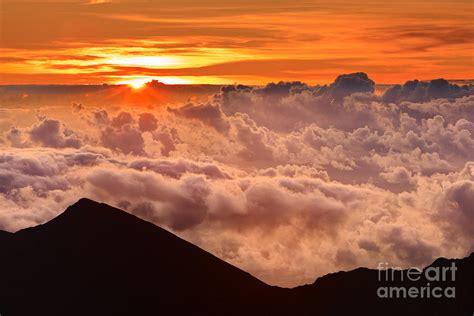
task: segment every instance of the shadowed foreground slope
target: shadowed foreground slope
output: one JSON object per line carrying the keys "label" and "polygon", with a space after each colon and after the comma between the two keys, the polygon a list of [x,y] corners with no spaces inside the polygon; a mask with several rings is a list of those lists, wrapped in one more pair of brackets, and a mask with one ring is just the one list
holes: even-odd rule
{"label": "shadowed foreground slope", "polygon": [[[288,289],[269,286],[243,271],[221,260],[199,248],[154,225],[118,209],[86,199],[82,199],[50,222],[12,234],[0,231],[0,312],[2,316],[27,315],[345,315],[352,314],[377,315],[471,315],[474,311],[472,299],[474,295],[474,255],[464,259],[455,261],[458,268],[456,279],[452,284],[456,289],[456,299],[379,299],[376,293],[378,287],[383,285],[378,279],[378,271],[365,269],[335,273],[318,279],[314,284]],[[449,266],[452,261],[440,258],[433,265]],[[422,287],[427,282],[420,279],[419,283]],[[417,283],[401,284],[397,285],[412,286]]]}

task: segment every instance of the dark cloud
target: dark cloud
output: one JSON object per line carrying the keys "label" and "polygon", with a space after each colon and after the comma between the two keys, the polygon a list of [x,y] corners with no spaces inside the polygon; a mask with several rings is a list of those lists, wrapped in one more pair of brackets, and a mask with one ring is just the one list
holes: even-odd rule
{"label": "dark cloud", "polygon": [[91,114],[92,117],[91,122],[94,126],[94,124],[101,125],[108,125],[110,121],[109,118],[107,111],[103,109],[97,109],[99,110],[94,110]]}
{"label": "dark cloud", "polygon": [[119,151],[125,154],[132,154],[139,155],[144,154],[144,140],[141,131],[127,124],[119,128],[107,127],[101,131],[101,141],[104,146],[111,149]]}
{"label": "dark cloud", "polygon": [[471,86],[465,85],[461,86],[449,83],[446,79],[436,79],[428,82],[420,81],[416,80],[408,81],[403,85],[395,85],[387,90],[382,97],[383,102],[389,102],[398,103],[403,101],[418,102],[426,102],[433,99],[444,98],[457,98],[469,95],[474,94],[474,90]]}
{"label": "dark cloud", "polygon": [[150,132],[156,130],[158,126],[158,121],[152,113],[141,113],[139,116],[138,123],[139,129],[143,132]]}
{"label": "dark cloud", "polygon": [[125,125],[130,125],[134,123],[134,119],[131,114],[132,113],[124,112],[120,112],[117,116],[113,117],[110,123],[111,126],[115,128],[120,128],[124,126]]}
{"label": "dark cloud", "polygon": [[176,149],[176,145],[182,142],[179,137],[177,130],[174,128],[166,128],[161,130],[153,132],[152,134],[152,138],[157,141],[161,143],[162,147],[161,150],[161,154],[164,156],[169,156],[171,152],[175,151]]}
{"label": "dark cloud", "polygon": [[236,85],[231,85],[225,86],[221,88],[221,92],[226,93],[238,91],[249,91],[253,89],[253,88],[254,87],[241,84],[234,84]]}
{"label": "dark cloud", "polygon": [[[299,93],[310,88],[305,84],[299,81],[291,82],[285,82],[281,81],[277,83],[269,83],[264,87],[260,89],[256,89],[255,91],[260,94],[266,97],[271,98],[280,98],[288,96],[291,93]],[[242,88],[239,89],[242,90]]]}
{"label": "dark cloud", "polygon": [[350,95],[357,92],[364,93],[373,93],[375,82],[369,79],[367,74],[361,72],[357,72],[359,73],[346,74],[338,76],[334,82],[329,87],[326,93],[331,95],[336,99],[341,99],[346,96]]}
{"label": "dark cloud", "polygon": [[38,143],[46,147],[61,148],[68,147],[79,148],[81,145],[81,141],[77,134],[72,130],[67,128],[58,120],[51,119],[45,118],[40,122],[32,127],[29,131],[29,135],[32,142]]}
{"label": "dark cloud", "polygon": [[176,114],[187,118],[196,119],[204,123],[213,127],[218,131],[223,133],[227,132],[229,128],[229,124],[224,117],[224,115],[219,105],[217,104],[212,104],[208,103],[204,104],[194,104],[190,103],[176,109],[170,108],[167,110]]}

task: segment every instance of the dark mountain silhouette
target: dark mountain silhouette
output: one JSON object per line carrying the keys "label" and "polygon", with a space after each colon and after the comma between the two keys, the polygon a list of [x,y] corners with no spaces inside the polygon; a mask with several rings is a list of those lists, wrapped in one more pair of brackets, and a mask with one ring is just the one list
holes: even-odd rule
{"label": "dark mountain silhouette", "polygon": [[443,286],[456,286],[456,298],[438,299],[385,299],[377,297],[377,288],[386,284],[392,286],[424,286],[427,281],[412,282],[400,281],[387,283],[378,281],[378,271],[360,268],[349,272],[339,272],[319,278],[314,284],[288,289],[269,286],[247,273],[225,262],[163,229],[118,209],[86,199],[82,199],[48,223],[14,233],[0,232],[0,314],[4,316],[29,315],[251,315],[473,315],[474,255],[460,260],[437,259],[432,266],[449,267],[453,261],[458,268],[455,281],[439,283]]}

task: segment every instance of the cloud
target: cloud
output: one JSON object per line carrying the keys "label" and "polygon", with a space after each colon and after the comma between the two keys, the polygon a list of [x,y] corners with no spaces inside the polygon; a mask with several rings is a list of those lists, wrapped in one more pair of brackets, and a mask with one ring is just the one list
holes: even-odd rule
{"label": "cloud", "polygon": [[106,110],[102,109],[96,109],[98,110],[94,110],[91,114],[92,119],[91,117],[90,123],[93,125],[97,124],[98,125],[108,125],[110,121],[109,120],[109,116]]}
{"label": "cloud", "polygon": [[[100,131],[100,142],[103,146],[120,152],[126,154],[141,155],[145,155],[145,149],[146,145],[143,133],[146,132],[151,132],[157,129],[158,125],[158,121],[152,113],[140,113],[138,116],[138,124],[132,113],[126,112],[120,112],[109,121],[108,118],[109,116],[106,110],[98,110],[92,113],[95,115],[93,117],[99,124],[103,126]],[[154,140],[159,140],[156,136]],[[168,148],[172,145],[168,144]]]}
{"label": "cloud", "polygon": [[396,85],[386,90],[382,97],[383,102],[392,102],[399,103],[403,101],[418,102],[426,102],[434,99],[445,98],[457,98],[474,94],[474,91],[472,87],[467,85],[460,86],[455,84],[450,84],[446,79],[435,79],[428,82],[418,81],[419,80],[408,81],[402,85]]}
{"label": "cloud", "polygon": [[408,186],[413,185],[415,180],[412,173],[408,170],[401,166],[397,166],[399,167],[395,167],[389,171],[381,173],[380,176],[389,183],[394,184],[399,184],[403,186]]}
{"label": "cloud", "polygon": [[175,113],[180,116],[193,119],[197,119],[221,132],[226,132],[229,128],[229,124],[224,117],[224,115],[219,105],[207,104],[198,104],[196,105],[190,103],[176,109],[168,108],[168,111]]}
{"label": "cloud", "polygon": [[336,78],[335,82],[330,85],[327,93],[330,94],[337,99],[339,99],[357,92],[366,93],[373,93],[375,83],[368,78],[367,74],[360,72],[357,73],[341,75]]}
{"label": "cloud", "polygon": [[44,118],[37,124],[32,127],[29,131],[29,136],[31,141],[40,144],[45,147],[62,148],[68,147],[79,148],[81,145],[81,140],[73,130],[69,129],[63,125],[60,121],[52,119]]}
{"label": "cloud", "polygon": [[223,179],[231,177],[213,163],[203,163],[199,164],[181,159],[175,161],[161,160],[142,159],[140,160],[135,160],[129,163],[127,167],[137,170],[147,170],[151,171],[174,178],[179,178],[187,173],[200,174],[205,175],[210,178],[219,179]]}
{"label": "cloud", "polygon": [[297,82],[279,82],[260,87],[237,85],[227,86],[207,97],[207,101],[194,100],[165,105],[133,104],[108,105],[91,97],[91,102],[71,107],[69,101],[49,107],[13,109],[2,132],[3,140],[0,144],[0,229],[15,230],[45,222],[82,196],[109,203],[167,228],[199,246],[273,284],[292,286],[310,282],[325,273],[362,266],[374,267],[380,259],[399,266],[426,265],[436,256],[459,257],[472,250],[473,235],[472,218],[474,167],[474,127],[473,96],[406,101],[402,99],[388,103],[372,92],[373,82],[363,73],[339,76],[334,83],[324,86],[312,86]]}
{"label": "cloud", "polygon": [[101,141],[104,146],[108,148],[122,152],[126,154],[132,154],[139,155],[144,154],[144,140],[141,131],[127,124],[119,127],[118,128],[108,127],[102,130],[101,135]]}
{"label": "cloud", "polygon": [[143,132],[150,132],[156,130],[158,126],[158,121],[152,113],[142,113],[139,115],[138,126],[139,124],[139,129]]}
{"label": "cloud", "polygon": [[9,131],[5,133],[5,137],[6,139],[12,147],[19,147],[19,148],[23,147],[27,147],[28,145],[27,141],[21,130],[13,126],[12,126]]}
{"label": "cloud", "polygon": [[[446,189],[442,198],[442,203],[440,207],[438,216],[447,222],[444,226],[448,226],[449,232],[453,234],[470,237],[471,240],[474,235],[474,213],[473,209],[474,201],[474,181],[470,180],[461,180],[449,185]],[[461,233],[456,231],[456,230],[462,229]]]}
{"label": "cloud", "polygon": [[[229,86],[222,89],[221,94],[216,97],[222,105],[222,111],[229,116],[240,112],[245,113],[258,124],[276,131],[284,131],[295,130],[315,122],[322,127],[327,127],[331,124],[346,130],[362,127],[368,124],[375,125],[378,117],[372,110],[367,108],[369,102],[377,103],[378,99],[373,93],[374,89],[374,82],[364,73],[354,73],[338,76],[331,85],[312,87],[300,82],[286,82],[272,83],[260,88],[251,88],[243,86]],[[375,105],[377,112],[389,112],[394,110],[389,106]]]}
{"label": "cloud", "polygon": [[126,125],[130,125],[134,123],[134,120],[131,114],[132,113],[125,112],[121,112],[116,115],[118,116],[113,117],[110,123],[111,126],[118,129]]}
{"label": "cloud", "polygon": [[174,128],[168,129],[170,128],[164,128],[164,129],[157,131],[153,132],[152,135],[153,140],[157,141],[161,144],[161,148],[160,151],[163,156],[169,156],[171,152],[175,151],[176,149],[176,145],[182,142],[180,139],[176,129]]}

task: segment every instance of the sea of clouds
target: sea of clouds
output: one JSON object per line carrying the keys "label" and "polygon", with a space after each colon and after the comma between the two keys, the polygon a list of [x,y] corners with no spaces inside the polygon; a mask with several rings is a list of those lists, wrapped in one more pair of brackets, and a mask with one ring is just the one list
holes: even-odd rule
{"label": "sea of clouds", "polygon": [[340,75],[331,85],[313,87],[300,82],[279,82],[260,87],[237,85],[226,86],[206,100],[137,106],[70,102],[66,97],[63,106],[16,106],[1,107],[0,115],[0,229],[13,231],[46,222],[83,196],[108,203],[162,226],[271,284],[290,286],[313,282],[317,277],[330,272],[362,266],[376,267],[379,260],[402,266],[423,266],[439,256],[461,257],[474,250],[474,99],[474,87],[455,85],[441,79],[428,82],[413,81],[389,87],[383,94],[375,94],[374,82],[363,73]]}

